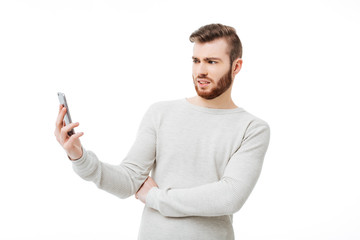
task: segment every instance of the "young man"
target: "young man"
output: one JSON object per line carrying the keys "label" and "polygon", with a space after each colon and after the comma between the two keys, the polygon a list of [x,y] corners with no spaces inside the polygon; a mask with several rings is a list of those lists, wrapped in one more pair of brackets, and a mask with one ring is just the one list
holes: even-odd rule
{"label": "young man", "polygon": [[155,103],[147,111],[140,125],[135,143],[121,164],[116,166],[100,162],[94,153],[82,148],[79,138],[84,133],[77,133],[69,137],[66,132],[78,126],[77,122],[64,127],[63,119],[66,111],[61,105],[56,124],[55,135],[71,160],[76,173],[86,180],[92,181],[100,188],[122,198],[134,195],[145,204],[138,239],[155,240],[165,239],[228,240],[235,239],[232,224],[232,215],[241,208],[255,185],[260,173],[264,157],[269,143],[270,131],[267,123],[235,105],[231,97],[233,82],[242,65],[242,48],[240,40],[232,27],[216,24],[210,24],[200,28],[190,36],[190,41],[194,43],[193,56],[193,82],[197,93],[195,97]]}

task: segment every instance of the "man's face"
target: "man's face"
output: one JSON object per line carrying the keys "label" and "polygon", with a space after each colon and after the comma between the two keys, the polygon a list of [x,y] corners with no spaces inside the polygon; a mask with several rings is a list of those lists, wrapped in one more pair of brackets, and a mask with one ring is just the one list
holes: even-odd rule
{"label": "man's face", "polygon": [[197,42],[194,44],[193,55],[193,66],[192,73],[193,81],[197,94],[201,97],[207,99],[213,99],[219,96],[229,89],[232,83],[233,78],[232,75],[232,68],[230,64],[228,45],[225,39],[221,38],[210,42],[205,43],[201,43]]}

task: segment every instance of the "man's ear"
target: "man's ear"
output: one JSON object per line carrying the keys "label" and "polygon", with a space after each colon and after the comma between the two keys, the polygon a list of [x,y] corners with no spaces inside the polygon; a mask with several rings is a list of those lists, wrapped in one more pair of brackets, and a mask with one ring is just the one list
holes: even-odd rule
{"label": "man's ear", "polygon": [[238,74],[241,69],[243,61],[241,58],[238,58],[234,61],[233,66],[233,77],[237,76],[235,75]]}

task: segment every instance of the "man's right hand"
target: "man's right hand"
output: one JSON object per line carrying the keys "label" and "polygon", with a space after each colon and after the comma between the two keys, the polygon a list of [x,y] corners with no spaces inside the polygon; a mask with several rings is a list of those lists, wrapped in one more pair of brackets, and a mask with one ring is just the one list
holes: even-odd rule
{"label": "man's right hand", "polygon": [[67,109],[62,105],[60,105],[59,109],[59,113],[56,122],[56,126],[54,134],[55,134],[57,140],[64,149],[71,160],[75,160],[80,159],[83,153],[81,143],[79,138],[84,134],[83,132],[79,132],[74,134],[70,136],[68,134],[69,131],[74,128],[79,126],[79,123],[72,123],[66,126],[65,127],[64,117],[66,113]]}

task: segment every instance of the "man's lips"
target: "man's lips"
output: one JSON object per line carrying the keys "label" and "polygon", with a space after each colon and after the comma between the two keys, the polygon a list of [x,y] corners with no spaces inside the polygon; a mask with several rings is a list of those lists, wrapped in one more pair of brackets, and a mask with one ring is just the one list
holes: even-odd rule
{"label": "man's lips", "polygon": [[202,84],[208,84],[212,82],[208,79],[204,78],[197,78],[197,82],[198,82]]}
{"label": "man's lips", "polygon": [[209,84],[210,82],[209,81],[199,80],[198,81],[199,83],[204,84]]}
{"label": "man's lips", "polygon": [[198,78],[197,81],[200,87],[205,87],[207,86],[212,82],[207,79],[204,79]]}

